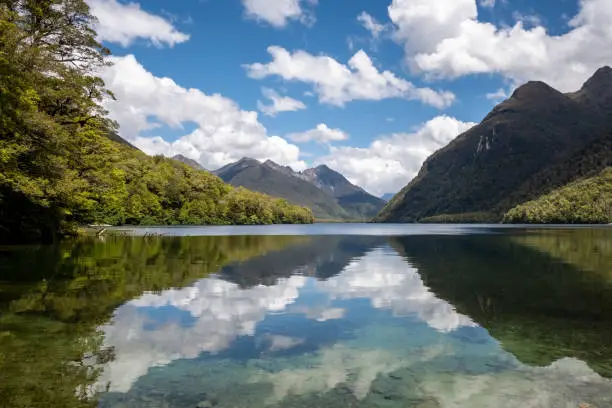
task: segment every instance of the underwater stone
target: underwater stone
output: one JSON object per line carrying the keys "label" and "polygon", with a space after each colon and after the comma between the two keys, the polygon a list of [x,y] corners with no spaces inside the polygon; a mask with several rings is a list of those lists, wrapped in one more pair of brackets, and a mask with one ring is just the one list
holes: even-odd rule
{"label": "underwater stone", "polygon": [[421,402],[416,405],[415,408],[440,408],[440,404],[437,400],[433,399],[428,399],[426,400]]}

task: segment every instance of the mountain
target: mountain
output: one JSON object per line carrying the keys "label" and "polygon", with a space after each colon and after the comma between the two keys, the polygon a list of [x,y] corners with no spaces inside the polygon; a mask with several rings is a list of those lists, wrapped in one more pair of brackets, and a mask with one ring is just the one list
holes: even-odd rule
{"label": "mountain", "polygon": [[577,93],[564,94],[541,82],[529,82],[516,90],[511,97],[494,108],[481,123],[462,134],[427,159],[416,177],[391,200],[375,220],[382,222],[452,222],[500,221],[508,210],[521,203],[535,199],[553,190],[583,177],[592,176],[604,169],[612,159],[610,152],[610,130],[612,126],[612,68],[604,67],[597,71]]}
{"label": "mountain", "polygon": [[350,217],[333,198],[309,182],[293,175],[288,169],[283,170],[278,164],[268,162],[262,163],[254,159],[243,158],[237,162],[229,164],[213,172],[224,181],[234,186],[239,186],[273,196],[283,198],[293,204],[298,203],[311,209],[316,218],[325,219],[345,219]]}
{"label": "mountain", "polygon": [[229,164],[213,172],[225,181],[235,186],[240,186],[274,196],[284,198],[290,202],[311,208],[315,216],[322,219],[352,219],[365,220],[370,219],[382,209],[385,203],[380,199],[369,194],[361,188],[350,183],[344,176],[324,165],[297,173],[287,166],[282,166],[270,160],[261,163],[254,159],[244,158],[237,162]]}
{"label": "mountain", "polygon": [[366,192],[364,189],[349,182],[344,176],[325,165],[321,165],[315,168],[308,169],[298,175],[308,181],[336,199],[340,206],[354,218],[359,219],[369,219],[376,215],[385,205],[385,201]]}
{"label": "mountain", "polygon": [[180,154],[174,155],[171,159],[179,161],[185,164],[186,164],[194,169],[199,170],[207,170],[196,161],[192,159],[186,157]]}

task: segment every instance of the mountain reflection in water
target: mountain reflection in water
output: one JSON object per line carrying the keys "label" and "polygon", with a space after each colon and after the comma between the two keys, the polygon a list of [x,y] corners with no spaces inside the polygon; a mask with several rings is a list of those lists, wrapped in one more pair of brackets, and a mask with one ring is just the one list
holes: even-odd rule
{"label": "mountain reflection in water", "polygon": [[82,241],[51,247],[2,249],[0,272],[0,399],[10,406],[193,407],[321,406],[392,407],[576,407],[582,403],[598,407],[612,407],[612,243],[611,229],[535,230],[483,230],[476,234],[420,234],[400,236],[309,236],[109,237],[106,242]]}

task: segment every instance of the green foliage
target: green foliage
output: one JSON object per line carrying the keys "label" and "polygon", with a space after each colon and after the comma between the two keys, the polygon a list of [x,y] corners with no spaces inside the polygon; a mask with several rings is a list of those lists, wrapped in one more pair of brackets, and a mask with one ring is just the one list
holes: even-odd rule
{"label": "green foliage", "polygon": [[[84,0],[0,0],[0,241],[11,242],[34,240],[53,241],[59,234],[72,232],[75,225],[90,222],[145,224],[205,224],[299,222],[313,222],[308,210],[292,207],[264,196],[235,192],[214,176],[162,158],[150,158],[132,148],[126,143],[116,143],[115,124],[107,118],[101,103],[103,99],[113,97],[105,88],[101,79],[90,74],[105,65],[108,51],[95,41],[95,33],[90,27],[94,21]],[[248,206],[233,205],[240,197],[250,200]],[[243,212],[233,214],[228,208],[229,203]]]}
{"label": "green foliage", "polygon": [[446,214],[442,214],[434,216],[424,218],[418,221],[421,223],[464,223],[468,224],[473,223],[488,223],[495,222],[497,218],[495,214],[484,212],[476,212],[474,213]]}
{"label": "green foliage", "polygon": [[578,224],[606,224],[612,222],[612,167],[603,171],[597,176],[574,182],[556,190],[535,200],[519,205],[507,212],[504,218],[505,223],[522,223],[555,224],[559,223]]}

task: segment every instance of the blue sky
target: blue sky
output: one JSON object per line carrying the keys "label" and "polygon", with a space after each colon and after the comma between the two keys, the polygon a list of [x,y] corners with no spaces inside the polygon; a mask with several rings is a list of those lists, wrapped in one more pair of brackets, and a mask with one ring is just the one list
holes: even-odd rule
{"label": "blue sky", "polygon": [[87,0],[98,19],[99,38],[112,50],[115,65],[101,74],[119,100],[107,103],[111,116],[121,124],[120,134],[151,154],[184,154],[211,170],[245,156],[273,160],[299,169],[325,162],[376,195],[397,191],[414,176],[425,158],[481,119],[498,102],[526,80],[543,80],[563,91],[575,90],[600,66],[612,63],[612,4],[607,0],[567,0],[534,2],[525,0],[292,0],[143,0],[139,3],[116,0]]}

